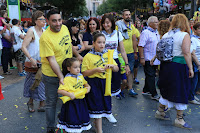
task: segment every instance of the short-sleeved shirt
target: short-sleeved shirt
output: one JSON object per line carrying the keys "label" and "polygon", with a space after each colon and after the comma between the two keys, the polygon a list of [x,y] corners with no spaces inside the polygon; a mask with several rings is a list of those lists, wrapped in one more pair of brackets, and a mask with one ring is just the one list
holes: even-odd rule
{"label": "short-sleeved shirt", "polygon": [[23,34],[19,27],[17,26],[13,26],[10,32],[12,37],[12,34],[15,40],[16,44],[13,44],[14,52],[15,52],[20,49],[21,49],[23,40],[20,38],[20,35]]}
{"label": "short-sleeved shirt", "polygon": [[40,41],[40,53],[42,65],[42,73],[47,76],[53,77],[57,77],[57,76],[53,71],[46,57],[53,56],[55,56],[55,58],[57,62],[61,69],[62,71],[62,62],[67,58],[71,58],[72,56],[72,47],[70,34],[67,27],[63,25],[62,24],[61,30],[58,32],[52,32],[49,26],[47,29],[42,35],[40,38],[39,43]]}
{"label": "short-sleeved shirt", "polygon": [[195,54],[199,62],[200,60],[200,39],[193,37],[191,39],[191,43],[192,51],[195,50]]}
{"label": "short-sleeved shirt", "polygon": [[[85,86],[83,85],[87,84],[87,82],[84,78],[83,75],[79,76],[78,77],[78,81],[77,78],[69,76],[65,77],[63,83],[64,81],[64,85],[61,84],[58,89],[59,90],[64,90],[71,93],[75,93],[81,90],[82,89],[87,89],[83,87]],[[82,99],[86,96],[85,95],[81,95],[83,96],[76,97],[76,99]]]}
{"label": "short-sleeved shirt", "polygon": [[[156,49],[157,45],[160,40],[160,36],[157,30],[151,29],[153,28],[148,27],[148,29],[146,29],[143,31],[142,31],[139,42],[138,46],[140,46],[144,48],[144,52],[143,50],[145,61],[150,61],[156,54]],[[154,62],[154,65],[160,65],[160,61],[156,59]]]}
{"label": "short-sleeved shirt", "polygon": [[[133,35],[136,35],[137,38],[140,37],[140,33],[135,27],[132,23],[130,27],[132,29],[126,28],[129,30],[127,30],[129,38],[130,39],[124,39],[123,42],[126,53],[127,54],[133,53],[134,52],[132,38]],[[115,28],[118,30],[118,27]],[[129,27],[129,25],[126,26]],[[137,52],[136,50],[135,52]]]}
{"label": "short-sleeved shirt", "polygon": [[[6,48],[11,48],[13,46],[12,43],[3,37],[1,38],[2,42],[2,46]],[[7,28],[5,33],[9,35],[10,35],[9,29],[8,31]]]}
{"label": "short-sleeved shirt", "polygon": [[88,41],[88,45],[92,45],[93,43],[93,37],[89,32],[85,32],[83,36],[82,42],[83,41]]}
{"label": "short-sleeved shirt", "polygon": [[[88,45],[92,45],[93,43],[93,37],[89,32],[85,32],[83,36],[83,40],[81,41],[88,41]],[[91,50],[84,50],[81,55],[84,56]]]}
{"label": "short-sleeved shirt", "polygon": [[[114,34],[110,36],[110,34],[105,34],[105,32],[102,32],[106,38],[105,47],[107,49],[114,49],[113,58],[116,59],[118,58],[118,53],[117,49],[119,44],[118,45],[118,41],[119,39],[119,42],[123,41],[123,37],[121,33],[122,32],[119,32],[115,30],[113,32]],[[119,38],[118,38],[118,34],[119,34]]]}
{"label": "short-sleeved shirt", "polygon": [[[82,68],[81,71],[83,72],[87,70],[91,70],[97,68],[97,67],[101,67],[104,68],[107,63],[108,65],[108,52],[107,52],[103,54],[103,57],[105,61],[104,63],[99,55],[96,55],[89,53],[84,56],[82,64]],[[96,73],[90,76],[87,77],[91,78],[95,78],[95,77],[99,78],[104,79],[106,78],[106,74],[104,73]],[[117,64],[113,58],[113,64],[116,65],[117,65]]]}

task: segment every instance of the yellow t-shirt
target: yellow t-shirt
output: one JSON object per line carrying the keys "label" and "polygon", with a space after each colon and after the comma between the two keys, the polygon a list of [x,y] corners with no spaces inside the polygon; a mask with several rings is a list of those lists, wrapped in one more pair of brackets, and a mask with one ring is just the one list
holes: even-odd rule
{"label": "yellow t-shirt", "polygon": [[[87,84],[87,82],[84,78],[82,74],[81,76],[77,76],[80,78],[77,82],[77,78],[76,78],[69,76],[65,77],[63,83],[64,81],[64,85],[61,84],[58,89],[59,90],[64,90],[71,93],[73,92],[74,93],[80,91],[82,89],[87,89],[83,87],[85,86],[83,85]],[[83,96],[76,97],[76,99],[82,99],[86,96],[85,95],[81,95]]]}
{"label": "yellow t-shirt", "polygon": [[[83,72],[87,70],[91,70],[95,68],[100,67],[104,68],[107,63],[108,65],[108,52],[107,52],[103,54],[103,57],[105,61],[104,63],[99,55],[96,55],[89,53],[84,56],[82,64],[82,68],[81,71]],[[99,78],[104,79],[106,78],[106,74],[104,73],[96,73],[90,76],[87,77],[91,78],[95,78],[95,77]],[[117,64],[113,58],[113,64],[116,65],[117,65]]]}
{"label": "yellow t-shirt", "polygon": [[47,29],[42,35],[39,41],[40,43],[40,53],[42,65],[42,73],[47,76],[53,77],[57,77],[57,76],[53,71],[49,63],[49,62],[46,57],[53,56],[55,56],[57,62],[61,69],[62,69],[62,62],[67,58],[71,58],[72,56],[72,47],[70,34],[67,27],[63,25],[62,26],[60,32],[56,33],[51,31],[49,26]]}
{"label": "yellow t-shirt", "polygon": [[[135,35],[137,36],[135,37],[139,37],[140,36],[140,32],[137,30],[133,24],[131,24],[131,29],[132,29],[131,31],[128,27],[127,33],[128,32],[129,39],[124,39],[123,42],[126,53],[127,54],[133,53],[134,52],[132,40],[132,36]],[[118,28],[116,25],[116,30],[118,30]],[[129,28],[129,25],[128,26]]]}

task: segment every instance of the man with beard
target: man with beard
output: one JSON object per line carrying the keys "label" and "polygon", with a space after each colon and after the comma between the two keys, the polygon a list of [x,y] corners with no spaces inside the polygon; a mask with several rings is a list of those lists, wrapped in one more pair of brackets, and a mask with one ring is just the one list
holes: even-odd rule
{"label": "man with beard", "polygon": [[128,59],[128,64],[125,65],[129,65],[131,72],[132,73],[127,76],[128,84],[129,95],[134,96],[138,95],[134,90],[132,86],[133,86],[133,76],[134,60],[138,58],[137,51],[137,43],[136,38],[140,39],[139,38],[140,34],[139,32],[130,21],[131,21],[131,14],[129,10],[128,9],[124,9],[123,12],[123,19],[116,22],[117,27],[116,29],[121,32],[124,38],[123,41],[124,46]]}
{"label": "man with beard", "polygon": [[43,81],[45,85],[46,107],[46,115],[47,133],[54,133],[55,129],[55,122],[56,106],[58,94],[57,93],[58,88],[60,82],[60,84],[64,84],[63,81],[64,77],[61,71],[62,69],[62,62],[67,58],[72,58],[73,54],[80,60],[81,60],[81,56],[75,52],[77,50],[72,50],[72,47],[70,34],[67,27],[63,25],[62,24],[62,19],[59,11],[58,11],[54,9],[48,12],[47,17],[48,22],[49,26],[45,32],[41,35],[40,42],[40,53],[42,65]]}

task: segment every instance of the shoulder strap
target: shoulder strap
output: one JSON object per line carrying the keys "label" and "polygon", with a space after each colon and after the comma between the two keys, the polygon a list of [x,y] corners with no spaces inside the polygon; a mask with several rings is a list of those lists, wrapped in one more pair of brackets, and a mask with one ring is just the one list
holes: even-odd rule
{"label": "shoulder strap", "polygon": [[119,31],[117,31],[118,41],[118,46],[119,44]]}

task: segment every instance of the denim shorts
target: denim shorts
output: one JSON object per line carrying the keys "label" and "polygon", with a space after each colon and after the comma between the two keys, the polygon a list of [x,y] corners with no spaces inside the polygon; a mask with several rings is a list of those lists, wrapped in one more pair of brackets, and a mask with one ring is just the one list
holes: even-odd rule
{"label": "denim shorts", "polygon": [[134,53],[129,53],[131,54],[127,54],[128,62],[131,72],[132,73],[133,73],[134,63]]}
{"label": "denim shorts", "polygon": [[138,67],[140,63],[139,56],[139,52],[137,52],[138,58],[139,59],[135,60],[134,64],[134,68],[138,68]]}
{"label": "denim shorts", "polygon": [[24,63],[26,58],[26,57],[22,50],[20,49],[18,50],[14,53],[16,62],[19,63]]}

